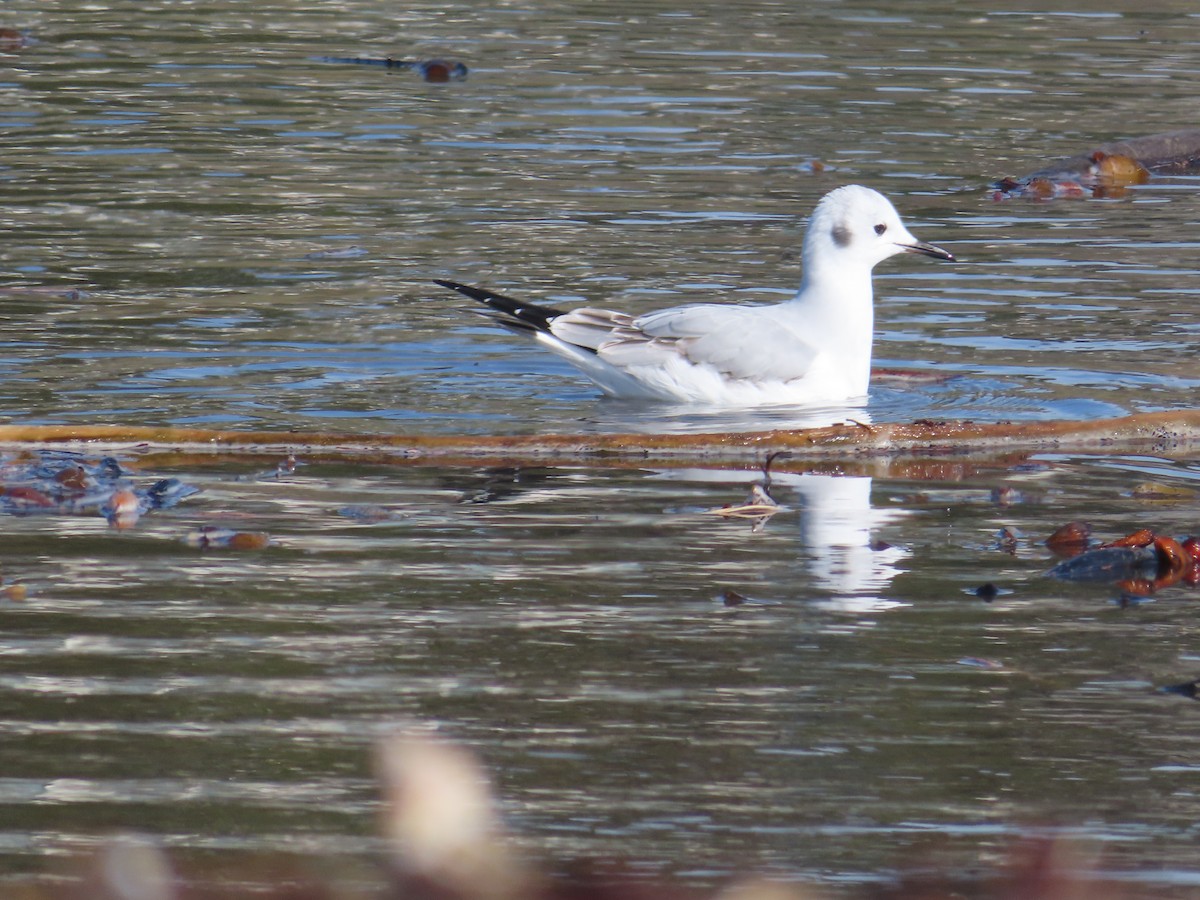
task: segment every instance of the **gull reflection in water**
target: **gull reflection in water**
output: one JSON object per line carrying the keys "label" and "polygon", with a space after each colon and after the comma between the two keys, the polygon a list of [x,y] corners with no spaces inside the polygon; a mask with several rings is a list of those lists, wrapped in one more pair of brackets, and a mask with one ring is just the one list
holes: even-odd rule
{"label": "gull reflection in water", "polygon": [[902,510],[875,510],[871,504],[872,477],[867,476],[805,474],[790,483],[800,497],[800,539],[808,553],[811,573],[816,584],[833,595],[828,603],[846,611],[871,612],[908,605],[885,596],[893,579],[900,570],[897,564],[908,555],[906,550],[879,540],[875,534],[880,527],[903,516]]}
{"label": "gull reflection in water", "polygon": [[[872,613],[908,604],[887,596],[894,577],[901,571],[900,564],[909,555],[906,549],[878,539],[879,529],[906,516],[905,510],[876,510],[871,503],[872,477],[865,475],[779,472],[757,473],[749,471],[687,469],[659,472],[662,477],[681,480],[713,482],[749,482],[767,490],[782,507],[765,528],[775,533],[795,519],[788,512],[799,514],[798,534],[806,557],[807,584],[818,592],[812,601],[828,609],[854,613]],[[730,527],[747,527],[743,517],[741,522]]]}

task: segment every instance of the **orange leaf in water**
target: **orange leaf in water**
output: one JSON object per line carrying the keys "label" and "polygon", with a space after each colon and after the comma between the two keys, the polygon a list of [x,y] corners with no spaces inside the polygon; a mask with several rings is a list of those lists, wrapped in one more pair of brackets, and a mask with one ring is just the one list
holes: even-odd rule
{"label": "orange leaf in water", "polygon": [[1087,549],[1091,531],[1090,526],[1084,522],[1073,521],[1057,529],[1046,541],[1047,547],[1056,554],[1062,556],[1075,556]]}
{"label": "orange leaf in water", "polygon": [[1194,587],[1200,582],[1200,540],[1193,536],[1186,539],[1181,545],[1183,551],[1187,554],[1189,561],[1183,576],[1184,583]]}
{"label": "orange leaf in water", "polygon": [[231,549],[238,550],[256,550],[266,548],[270,543],[269,535],[261,532],[237,532],[229,537],[227,546]]}
{"label": "orange leaf in water", "polygon": [[1149,172],[1133,157],[1121,155],[1110,155],[1096,150],[1091,156],[1093,162],[1092,173],[1098,180],[1109,186],[1122,186],[1146,183],[1149,179]]}
{"label": "orange leaf in water", "polygon": [[1156,541],[1156,534],[1151,530],[1146,528],[1142,528],[1122,538],[1101,545],[1100,549],[1122,547],[1145,547],[1150,545]]}
{"label": "orange leaf in water", "polygon": [[32,487],[18,485],[5,488],[3,492],[5,496],[9,497],[18,502],[18,504],[46,507],[52,507],[56,504],[45,494]]}
{"label": "orange leaf in water", "polygon": [[1178,541],[1169,537],[1159,537],[1154,540],[1154,545],[1159,555],[1159,566],[1160,578],[1170,578],[1176,581],[1181,579],[1185,571],[1191,564],[1191,556]]}
{"label": "orange leaf in water", "polygon": [[88,487],[88,478],[87,474],[83,468],[78,466],[70,466],[60,470],[54,475],[54,480],[66,488],[77,491],[85,491]]}

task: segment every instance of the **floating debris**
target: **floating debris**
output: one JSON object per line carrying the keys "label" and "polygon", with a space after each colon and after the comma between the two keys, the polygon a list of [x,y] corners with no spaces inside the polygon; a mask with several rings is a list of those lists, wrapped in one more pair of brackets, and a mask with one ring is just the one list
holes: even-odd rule
{"label": "floating debris", "polygon": [[715,596],[714,600],[725,608],[734,609],[745,606],[754,607],[771,607],[780,605],[780,601],[750,597],[728,588],[723,590]]}
{"label": "floating debris", "polygon": [[899,386],[906,386],[944,383],[958,377],[958,372],[945,372],[926,369],[918,369],[894,367],[883,367],[873,366],[871,370],[871,379],[873,383],[881,383]]}
{"label": "floating debris", "polygon": [[1125,609],[1139,606],[1151,600],[1148,594],[1135,594],[1126,592],[1122,592],[1113,602],[1115,606],[1121,609]]}
{"label": "floating debris", "polygon": [[508,466],[490,466],[471,473],[464,478],[471,484],[462,487],[463,476],[456,473],[452,478],[439,479],[441,486],[458,494],[457,503],[462,504],[483,504],[510,500],[533,487],[552,483],[553,479],[561,478],[561,473],[556,474],[552,470],[538,467]]}
{"label": "floating debris", "polygon": [[715,515],[731,518],[743,518],[756,519],[768,517],[784,509],[775,501],[770,496],[762,485],[755,483],[752,488],[744,504],[733,506],[728,506],[707,510],[706,514]]}
{"label": "floating debris", "polygon": [[167,509],[173,507],[182,500],[199,492],[200,488],[183,482],[174,477],[158,480],[145,491],[145,499],[149,509]]}
{"label": "floating debris", "polygon": [[771,478],[770,467],[776,458],[786,455],[786,451],[778,451],[768,455],[763,464],[763,478],[761,482],[754,483],[744,503],[736,506],[727,506],[704,511],[708,515],[717,515],[727,518],[752,519],[752,533],[758,533],[762,531],[770,517],[787,509],[774,500],[770,493]]}
{"label": "floating debris", "polygon": [[127,529],[132,527],[136,524],[144,510],[141,498],[131,490],[127,488],[119,488],[112,493],[109,499],[100,509],[101,514],[108,520],[110,524],[119,529]]}
{"label": "floating debris", "polygon": [[320,56],[315,59],[323,62],[375,66],[391,69],[401,69],[415,72],[427,82],[434,83],[443,83],[466,80],[469,71],[466,65],[457,61],[438,58],[426,60],[413,60],[397,59],[390,57],[376,58]]}
{"label": "floating debris", "polygon": [[721,605],[732,609],[741,606],[779,606],[779,600],[763,600],[742,594],[731,588],[727,588],[713,598]]}
{"label": "floating debris", "polygon": [[1166,693],[1176,694],[1193,699],[1197,699],[1197,689],[1199,682],[1193,681],[1178,684],[1165,686],[1159,688],[1159,692]]}
{"label": "floating debris", "polygon": [[185,536],[183,541],[186,545],[200,549],[227,549],[243,551],[264,549],[272,545],[273,541],[267,533],[238,531],[216,526],[205,526]]}
{"label": "floating debris", "polygon": [[401,510],[379,505],[351,505],[340,508],[336,511],[338,515],[355,521],[372,524],[404,518],[406,514]]}
{"label": "floating debris", "polygon": [[31,486],[17,485],[15,486],[6,486],[0,496],[0,500],[7,501],[10,512],[28,512],[34,509],[54,509],[58,504],[43,492]]}
{"label": "floating debris", "polygon": [[1193,587],[1200,583],[1200,539],[1190,537],[1181,542],[1169,536],[1159,535],[1147,528],[1141,528],[1126,536],[1082,552],[1054,566],[1047,574],[1051,577],[1072,581],[1114,582],[1125,594],[1143,598],[1161,589],[1182,583]]}
{"label": "floating debris", "polygon": [[250,480],[257,481],[278,480],[295,474],[298,467],[305,464],[298,460],[294,454],[290,454],[278,462],[274,468],[256,473],[248,476],[242,476],[237,480]]}
{"label": "floating debris", "polygon": [[1065,198],[1079,198],[1110,199],[1124,196],[1128,187],[1149,181],[1149,172],[1133,157],[1106,154],[1096,150],[1091,156],[1091,164],[1073,178],[1070,174],[1037,175],[1024,179],[1005,178],[997,183],[996,199],[1018,196],[1041,200]]}
{"label": "floating debris", "polygon": [[747,597],[731,589],[726,589],[718,595],[717,600],[722,603],[725,607],[737,607],[745,604],[749,601]]}
{"label": "floating debris", "polygon": [[161,479],[144,488],[135,482],[136,473],[126,469],[113,457],[90,459],[79,454],[47,450],[0,458],[0,514],[20,515],[51,514],[74,515],[97,513],[119,528],[131,528],[146,511],[169,508],[200,490],[175,478]]}
{"label": "floating debris", "polygon": [[5,26],[0,28],[0,52],[15,52],[25,48],[31,44],[36,43],[28,33],[15,28]]}
{"label": "floating debris", "polygon": [[996,535],[996,548],[1009,555],[1015,555],[1018,549],[1021,537],[1020,531],[1010,526],[1005,526],[998,531]]}
{"label": "floating debris", "polygon": [[1131,497],[1140,500],[1166,502],[1187,502],[1196,500],[1196,493],[1193,489],[1150,482],[1145,482],[1134,487],[1131,492]]}
{"label": "floating debris", "polygon": [[976,657],[964,657],[957,660],[957,664],[970,667],[988,670],[1003,670],[1005,667],[1004,663],[992,659]]}
{"label": "floating debris", "polygon": [[990,492],[990,497],[991,501],[1001,507],[1007,507],[1018,504],[1024,503],[1026,499],[1023,493],[1018,489],[1006,485],[1005,487],[995,488]]}
{"label": "floating debris", "polygon": [[1090,544],[1091,528],[1087,523],[1074,521],[1062,526],[1053,533],[1045,542],[1047,547],[1057,555],[1065,557],[1075,556],[1085,551]]}
{"label": "floating debris", "polygon": [[994,184],[994,200],[1021,197],[1042,200],[1065,198],[1112,198],[1124,196],[1129,187],[1145,183],[1154,175],[1196,174],[1200,169],[1200,128],[1153,135],[1102,145],[1090,151],[1058,162],[1021,178],[1005,177]]}
{"label": "floating debris", "polygon": [[991,602],[1001,593],[995,584],[989,582],[980,586],[974,590],[974,595],[987,602]]}
{"label": "floating debris", "polygon": [[1070,581],[1123,582],[1133,580],[1152,580],[1158,576],[1158,556],[1152,547],[1107,547],[1090,550],[1056,565],[1048,574],[1052,577]]}
{"label": "floating debris", "polygon": [[1155,541],[1155,535],[1153,531],[1147,528],[1141,528],[1125,536],[1106,543],[1101,544],[1097,549],[1103,549],[1127,547],[1146,547]]}

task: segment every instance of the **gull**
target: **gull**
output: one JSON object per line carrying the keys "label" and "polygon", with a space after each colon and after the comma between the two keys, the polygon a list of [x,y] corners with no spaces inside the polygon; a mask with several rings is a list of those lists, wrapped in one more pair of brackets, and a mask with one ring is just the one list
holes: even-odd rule
{"label": "gull", "polygon": [[589,307],[567,311],[520,301],[485,289],[439,278],[434,281],[485,305],[502,326],[531,337],[578,368],[606,394],[616,398],[731,407],[835,404],[866,397],[869,385],[874,321],[872,275],[873,266],[898,253],[913,253],[953,261],[951,252],[918,240],[906,229],[891,202],[877,191],[858,185],[844,185],[823,196],[811,217],[802,246],[802,280],[796,295],[776,305],[750,306],[705,303],[679,306],[639,315]]}

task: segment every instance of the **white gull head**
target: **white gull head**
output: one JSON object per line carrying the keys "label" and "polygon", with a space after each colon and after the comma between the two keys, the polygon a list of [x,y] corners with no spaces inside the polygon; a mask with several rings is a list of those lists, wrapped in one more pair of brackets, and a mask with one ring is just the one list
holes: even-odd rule
{"label": "white gull head", "polygon": [[803,263],[806,276],[811,269],[838,268],[864,268],[869,272],[875,265],[892,256],[902,252],[918,253],[943,259],[954,259],[947,251],[919,241],[907,230],[891,202],[877,191],[858,185],[851,184],[835,189],[824,196],[818,204],[810,220],[803,244]]}
{"label": "white gull head", "polygon": [[809,385],[823,389],[829,400],[844,400],[866,396],[869,383],[874,325],[872,271],[877,264],[899,253],[914,253],[947,260],[955,259],[949,252],[918,240],[908,231],[891,202],[877,191],[858,185],[846,185],[823,196],[809,222],[803,245],[803,270],[801,286],[789,305],[791,314],[783,316],[818,349],[808,373]]}

